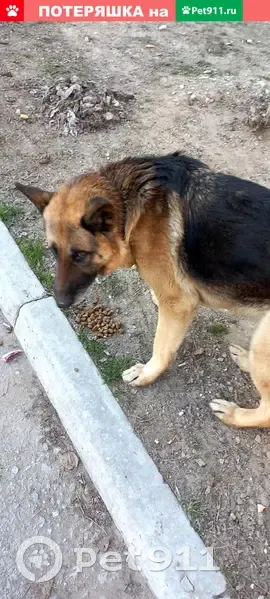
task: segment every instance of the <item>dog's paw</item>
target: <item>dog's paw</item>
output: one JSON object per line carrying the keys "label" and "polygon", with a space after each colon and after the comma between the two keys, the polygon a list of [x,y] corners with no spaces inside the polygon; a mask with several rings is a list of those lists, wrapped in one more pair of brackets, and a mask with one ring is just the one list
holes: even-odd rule
{"label": "dog's paw", "polygon": [[133,386],[138,386],[147,384],[148,380],[147,382],[144,372],[145,365],[143,364],[136,364],[127,370],[123,372],[122,377],[124,381],[125,382],[130,384]]}
{"label": "dog's paw", "polygon": [[229,348],[232,360],[240,367],[240,369],[246,372],[249,372],[249,352],[245,349],[238,345],[231,345],[230,348]]}
{"label": "dog's paw", "polygon": [[218,418],[224,423],[230,425],[234,425],[235,419],[235,412],[238,407],[235,403],[220,399],[214,399],[210,404],[210,406],[213,411]]}
{"label": "dog's paw", "polygon": [[152,358],[145,364],[137,364],[124,372],[122,376],[123,380],[128,383],[135,386],[141,386],[148,385],[152,383],[166,370],[167,364],[164,364],[163,362],[152,356]]}

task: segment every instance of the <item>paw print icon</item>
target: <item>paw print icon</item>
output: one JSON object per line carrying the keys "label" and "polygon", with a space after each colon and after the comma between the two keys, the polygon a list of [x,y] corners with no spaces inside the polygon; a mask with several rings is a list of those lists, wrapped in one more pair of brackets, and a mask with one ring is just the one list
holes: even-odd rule
{"label": "paw print icon", "polygon": [[17,17],[19,10],[19,8],[15,5],[9,5],[6,9],[8,17]]}
{"label": "paw print icon", "polygon": [[190,7],[188,6],[184,6],[182,9],[182,13],[188,15],[190,12]]}

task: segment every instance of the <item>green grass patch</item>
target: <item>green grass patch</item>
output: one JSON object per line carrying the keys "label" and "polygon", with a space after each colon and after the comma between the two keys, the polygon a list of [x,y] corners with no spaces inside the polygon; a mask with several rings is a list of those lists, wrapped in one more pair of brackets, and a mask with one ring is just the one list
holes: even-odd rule
{"label": "green grass patch", "polygon": [[39,239],[33,240],[25,238],[18,238],[17,242],[19,246],[30,266],[35,272],[39,268],[41,263],[44,259],[45,255],[45,250],[43,242]]}
{"label": "green grass patch", "polygon": [[0,203],[0,219],[5,225],[10,226],[13,222],[15,218],[20,216],[23,212],[22,208],[19,206],[15,206],[5,203]]}
{"label": "green grass patch", "polygon": [[84,348],[89,354],[97,365],[100,360],[106,357],[106,355],[103,346],[97,341],[89,338],[89,337],[85,329],[81,327],[81,328],[78,334],[78,337]]}
{"label": "green grass patch", "polygon": [[109,384],[113,382],[116,382],[122,379],[122,373],[131,366],[133,362],[130,358],[126,357],[109,357],[107,361],[101,364],[100,370],[105,383]]}
{"label": "green grass patch", "polygon": [[238,577],[234,570],[233,566],[231,567],[227,565],[224,565],[221,569],[222,573],[223,573],[226,580],[229,584],[231,586],[232,590],[235,590],[235,588],[238,582]]}
{"label": "green grass patch", "polygon": [[208,327],[208,331],[213,335],[215,336],[227,334],[229,333],[229,330],[227,326],[220,324],[213,324]]}
{"label": "green grass patch", "polygon": [[41,283],[47,290],[51,291],[53,284],[53,276],[48,270],[45,264],[45,257],[46,253],[43,241],[40,239],[36,239],[18,238],[16,240],[18,245],[20,249],[24,255],[30,267],[34,272]]}
{"label": "green grass patch", "polygon": [[43,66],[45,73],[52,75],[56,73],[59,69],[60,68],[59,65],[50,60],[49,60],[45,62]]}
{"label": "green grass patch", "polygon": [[82,327],[77,335],[84,348],[93,360],[98,368],[105,383],[108,384],[121,380],[122,374],[124,370],[129,368],[132,364],[132,360],[127,357],[113,357],[107,356],[101,343],[96,340],[90,339],[86,331]]}
{"label": "green grass patch", "polygon": [[191,500],[183,503],[183,508],[191,523],[196,532],[199,534],[201,530],[201,525],[200,518],[201,520],[203,510],[201,502],[198,500]]}
{"label": "green grass patch", "polygon": [[45,271],[45,269],[41,271],[37,275],[41,283],[45,288],[47,290],[51,292],[53,288],[54,277],[53,276],[49,271]]}

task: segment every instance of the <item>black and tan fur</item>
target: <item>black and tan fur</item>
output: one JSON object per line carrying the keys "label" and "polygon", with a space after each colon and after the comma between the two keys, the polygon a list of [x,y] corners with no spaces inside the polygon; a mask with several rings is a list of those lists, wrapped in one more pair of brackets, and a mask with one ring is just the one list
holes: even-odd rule
{"label": "black and tan fur", "polygon": [[237,347],[231,347],[232,358],[245,370],[249,372],[261,396],[261,403],[257,409],[243,409],[230,402],[218,400],[212,402],[211,407],[223,422],[239,427],[251,426],[270,427],[270,190],[254,183],[213,171],[199,161],[175,152],[169,156],[130,158],[106,166],[99,171],[80,176],[53,193],[17,184],[18,188],[43,212],[48,243],[57,257],[55,296],[60,307],[68,307],[74,300],[77,292],[90,284],[98,274],[106,275],[118,268],[136,265],[142,277],[153,290],[158,309],[158,322],[151,359],[144,365],[138,364],[123,373],[123,379],[134,385],[146,385],[151,383],[166,370],[172,361],[199,306],[204,305],[215,308],[259,308],[265,313],[251,343],[249,352]]}

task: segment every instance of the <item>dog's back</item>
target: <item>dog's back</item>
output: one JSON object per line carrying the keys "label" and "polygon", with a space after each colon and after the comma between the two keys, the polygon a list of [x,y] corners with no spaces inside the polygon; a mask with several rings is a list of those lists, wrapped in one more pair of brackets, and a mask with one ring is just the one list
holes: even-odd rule
{"label": "dog's back", "polygon": [[223,294],[225,290],[227,297],[248,305],[270,303],[270,190],[252,182],[235,177],[211,171],[202,162],[177,154],[153,159],[153,165],[157,178],[162,186],[178,193],[184,224],[184,234],[179,245],[179,259],[189,275],[204,286],[211,287]]}

